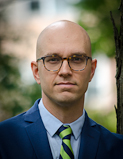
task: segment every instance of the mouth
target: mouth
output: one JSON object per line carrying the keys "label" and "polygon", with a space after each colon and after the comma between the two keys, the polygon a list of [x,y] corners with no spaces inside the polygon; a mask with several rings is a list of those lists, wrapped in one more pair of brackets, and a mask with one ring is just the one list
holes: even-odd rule
{"label": "mouth", "polygon": [[67,82],[58,82],[60,83],[56,83],[55,85],[63,87],[71,87],[77,85],[75,83]]}

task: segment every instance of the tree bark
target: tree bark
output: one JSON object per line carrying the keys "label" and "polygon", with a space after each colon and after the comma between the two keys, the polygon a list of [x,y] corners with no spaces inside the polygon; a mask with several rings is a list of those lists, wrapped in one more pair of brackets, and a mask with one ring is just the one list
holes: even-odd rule
{"label": "tree bark", "polygon": [[120,6],[119,8],[120,14],[119,12],[120,16],[120,29],[119,33],[118,30],[115,24],[115,22],[112,15],[112,12],[110,12],[111,18],[113,24],[114,34],[115,43],[116,51],[116,77],[115,75],[116,79],[117,93],[117,107],[115,106],[117,121],[117,133],[122,134],[123,134],[123,0],[121,0]]}

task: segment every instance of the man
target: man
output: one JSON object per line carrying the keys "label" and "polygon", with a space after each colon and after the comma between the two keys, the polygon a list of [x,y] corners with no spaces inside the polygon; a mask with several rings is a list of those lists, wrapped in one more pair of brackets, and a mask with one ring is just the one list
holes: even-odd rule
{"label": "man", "polygon": [[84,97],[89,83],[92,79],[96,68],[97,60],[91,58],[91,44],[89,36],[83,28],[77,24],[69,21],[59,21],[50,25],[41,32],[37,41],[36,60],[31,62],[31,66],[34,77],[38,84],[41,85],[42,91],[42,99],[37,100],[32,108],[26,112],[5,121],[0,124],[0,159],[5,159],[74,159],[123,159],[123,137],[120,135],[111,133],[107,130],[90,119],[84,109]]}

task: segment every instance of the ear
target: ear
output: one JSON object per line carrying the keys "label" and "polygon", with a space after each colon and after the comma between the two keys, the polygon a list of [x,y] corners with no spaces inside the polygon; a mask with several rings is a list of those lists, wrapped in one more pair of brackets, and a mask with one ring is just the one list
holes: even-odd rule
{"label": "ear", "polygon": [[34,77],[37,83],[40,84],[40,79],[38,67],[38,63],[34,61],[31,62],[31,67],[33,74]]}
{"label": "ear", "polygon": [[93,59],[91,65],[91,70],[90,79],[89,81],[90,83],[94,75],[97,65],[97,60],[95,59]]}

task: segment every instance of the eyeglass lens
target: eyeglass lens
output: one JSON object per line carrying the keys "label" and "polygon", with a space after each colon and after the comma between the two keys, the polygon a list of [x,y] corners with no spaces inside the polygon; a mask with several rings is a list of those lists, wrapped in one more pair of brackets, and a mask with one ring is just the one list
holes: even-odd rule
{"label": "eyeglass lens", "polygon": [[[62,58],[56,55],[50,55],[52,56],[47,56],[44,61],[45,68],[50,71],[55,71],[59,70],[59,69],[61,66],[64,59],[62,61]],[[86,64],[86,57],[81,55],[74,55],[68,58],[68,63],[71,69],[76,70],[83,70],[85,68]]]}

